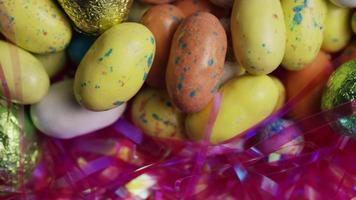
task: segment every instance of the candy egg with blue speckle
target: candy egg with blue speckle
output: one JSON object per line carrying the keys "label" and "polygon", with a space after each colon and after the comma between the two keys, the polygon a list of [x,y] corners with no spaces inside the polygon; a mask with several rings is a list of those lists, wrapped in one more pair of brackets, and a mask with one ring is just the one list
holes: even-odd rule
{"label": "candy egg with blue speckle", "polygon": [[108,110],[119,106],[133,97],[140,89],[147,77],[152,64],[155,53],[156,42],[151,31],[142,24],[129,22],[116,25],[101,35],[90,48],[82,60],[75,74],[74,91],[77,101],[89,110],[98,111]]}
{"label": "candy egg with blue speckle", "polygon": [[185,19],[179,26],[174,35],[167,67],[166,76],[166,84],[169,95],[176,106],[184,112],[189,113],[197,112],[203,109],[213,97],[218,89],[220,80],[223,74],[225,57],[227,48],[227,38],[225,30],[218,19],[212,14],[205,12],[198,12]]}
{"label": "candy egg with blue speckle", "polygon": [[5,1],[1,1],[0,8],[0,30],[3,35],[18,46],[28,51],[39,54],[48,53],[52,53],[64,50],[70,42],[72,35],[71,27],[65,15],[52,0],[35,0],[31,1],[25,0],[7,0]]}
{"label": "candy egg with blue speckle", "polygon": [[140,91],[133,101],[131,112],[132,120],[136,126],[142,129],[145,133],[155,137],[164,138],[177,139],[181,139],[185,138],[184,132],[184,114],[175,107],[169,97],[166,91],[157,89],[147,88]]}
{"label": "candy egg with blue speckle", "polygon": [[326,2],[323,0],[281,0],[282,7],[283,9],[287,34],[286,47],[282,65],[287,69],[296,71],[300,70],[313,61],[320,51],[323,39],[323,32],[327,9]]}

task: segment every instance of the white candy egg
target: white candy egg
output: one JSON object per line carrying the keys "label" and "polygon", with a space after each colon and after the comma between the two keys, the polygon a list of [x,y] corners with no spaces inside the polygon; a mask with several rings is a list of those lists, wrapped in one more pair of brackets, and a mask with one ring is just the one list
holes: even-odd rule
{"label": "white candy egg", "polygon": [[31,106],[31,117],[36,127],[44,133],[52,137],[64,139],[71,138],[93,132],[108,126],[115,122],[123,113],[126,107],[125,103],[111,110],[98,112],[90,111],[82,107],[76,102],[73,91],[73,80],[65,80],[51,86],[50,90],[47,96],[40,102]]}

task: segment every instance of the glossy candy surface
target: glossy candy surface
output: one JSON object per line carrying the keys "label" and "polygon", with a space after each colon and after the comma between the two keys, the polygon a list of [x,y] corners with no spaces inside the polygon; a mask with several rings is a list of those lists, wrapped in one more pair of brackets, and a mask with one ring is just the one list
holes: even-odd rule
{"label": "glossy candy surface", "polygon": [[181,110],[188,113],[201,111],[209,102],[217,90],[217,85],[223,73],[223,68],[226,52],[227,41],[225,31],[217,18],[211,14],[203,12],[199,12],[191,16],[184,20],[175,33],[172,44],[166,75],[166,81],[168,92],[174,103]]}
{"label": "glossy candy surface", "polygon": [[169,55],[169,51],[174,34],[184,16],[181,10],[175,6],[166,4],[155,6],[148,10],[140,22],[147,27],[153,34],[155,38],[156,42],[156,52],[152,67],[148,75],[147,84],[153,87],[161,88],[165,88],[165,78],[166,68],[168,61]]}
{"label": "glossy candy surface", "polygon": [[126,103],[114,109],[108,111],[98,112],[90,111],[80,106],[76,101],[73,92],[73,80],[65,80],[52,85],[48,95],[40,102],[31,106],[31,117],[36,127],[44,133],[52,137],[66,139],[90,133],[110,125],[116,121],[122,114],[126,107]]}
{"label": "glossy candy surface", "polygon": [[143,25],[136,23],[123,23],[113,27],[100,36],[90,48],[81,62],[75,75],[74,90],[78,102],[88,109],[96,111],[101,111],[111,109],[120,105],[132,98],[136,94],[143,84],[146,79],[155,55],[155,40],[153,34]]}
{"label": "glossy candy surface", "polygon": [[49,86],[49,78],[41,62],[37,59],[31,54],[18,47],[4,41],[0,41],[0,64],[2,71],[2,75],[1,79],[6,84],[2,84],[6,87],[0,87],[0,92],[2,97],[10,100],[15,103],[24,104],[32,104],[37,102],[41,100],[47,93]]}
{"label": "glossy candy surface", "polygon": [[140,91],[133,101],[131,111],[132,121],[147,134],[153,136],[162,138],[175,139],[185,139],[184,130],[184,116],[182,112],[177,109],[169,98],[168,94],[164,90],[160,90],[148,88]]}
{"label": "glossy candy surface", "polygon": [[262,1],[258,0],[235,0],[231,18],[231,32],[235,56],[246,70],[251,74],[268,74],[277,68],[282,61],[284,55],[286,43],[286,33],[283,13],[280,1],[278,0],[266,0]]}
{"label": "glossy candy surface", "polygon": [[52,0],[34,0],[30,1],[26,0],[6,0],[0,2],[0,30],[2,34],[11,41],[21,47],[31,52],[40,54],[45,53],[51,53],[61,51],[69,44],[72,34],[70,24],[64,14]]}
{"label": "glossy candy surface", "polygon": [[[211,142],[215,144],[231,138],[242,133],[244,131],[261,121],[273,112],[276,106],[279,96],[278,88],[272,79],[266,75],[257,76],[245,75],[233,79],[227,82],[219,91],[221,98],[221,102],[217,118],[213,126],[211,138]],[[186,127],[188,136],[194,140],[199,140],[203,138],[205,129],[207,125],[208,118],[212,108],[212,101],[211,103],[201,111],[187,116],[186,121]]]}
{"label": "glossy candy surface", "polygon": [[328,9],[325,21],[325,26],[323,34],[323,38],[322,49],[327,52],[337,52],[344,48],[348,43],[351,39],[352,33],[350,26],[351,10],[347,8],[343,8],[336,6],[328,1],[327,5],[327,9]]}
{"label": "glossy candy surface", "polygon": [[320,50],[323,39],[323,35],[324,23],[327,11],[325,0],[281,0],[284,15],[287,34],[286,48],[284,58],[282,64],[286,69],[295,71],[301,69],[314,60]]}

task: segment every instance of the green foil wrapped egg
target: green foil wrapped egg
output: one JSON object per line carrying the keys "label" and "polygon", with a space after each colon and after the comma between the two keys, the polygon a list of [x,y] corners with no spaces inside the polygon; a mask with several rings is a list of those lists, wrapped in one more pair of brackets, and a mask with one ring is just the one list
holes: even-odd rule
{"label": "green foil wrapped egg", "polygon": [[28,114],[24,111],[24,107],[17,106],[14,104],[8,107],[6,102],[0,100],[0,197],[19,190],[22,185],[31,177],[33,170],[37,163],[39,155],[39,149],[35,129],[30,120]]}
{"label": "green foil wrapped egg", "polygon": [[133,0],[58,0],[64,10],[77,28],[81,31],[89,34],[96,35],[100,34],[114,25],[118,24],[127,19]]}
{"label": "green foil wrapped egg", "polygon": [[[323,95],[322,100],[322,110],[328,110],[334,107],[339,105],[356,99],[356,60],[353,60],[342,65],[332,74],[328,81],[327,86]],[[337,128],[347,135],[356,136],[356,112],[353,112],[353,114],[349,116],[339,118],[337,124]]]}

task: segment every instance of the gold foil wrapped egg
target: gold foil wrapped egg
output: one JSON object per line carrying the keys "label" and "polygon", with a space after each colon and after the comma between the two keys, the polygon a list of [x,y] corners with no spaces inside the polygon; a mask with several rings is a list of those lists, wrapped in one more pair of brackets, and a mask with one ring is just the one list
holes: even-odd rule
{"label": "gold foil wrapped egg", "polygon": [[11,105],[10,107],[6,106],[6,102],[0,100],[0,199],[2,199],[1,197],[10,193],[18,191],[22,185],[28,181],[32,174],[33,170],[37,163],[39,156],[39,149],[35,129],[31,122],[29,117],[22,106]]}
{"label": "gold foil wrapped egg", "polygon": [[58,2],[60,3],[64,10],[73,22],[76,27],[80,31],[90,34],[95,35],[100,34],[114,25],[118,24],[127,19],[130,8],[133,0],[59,0]]}

